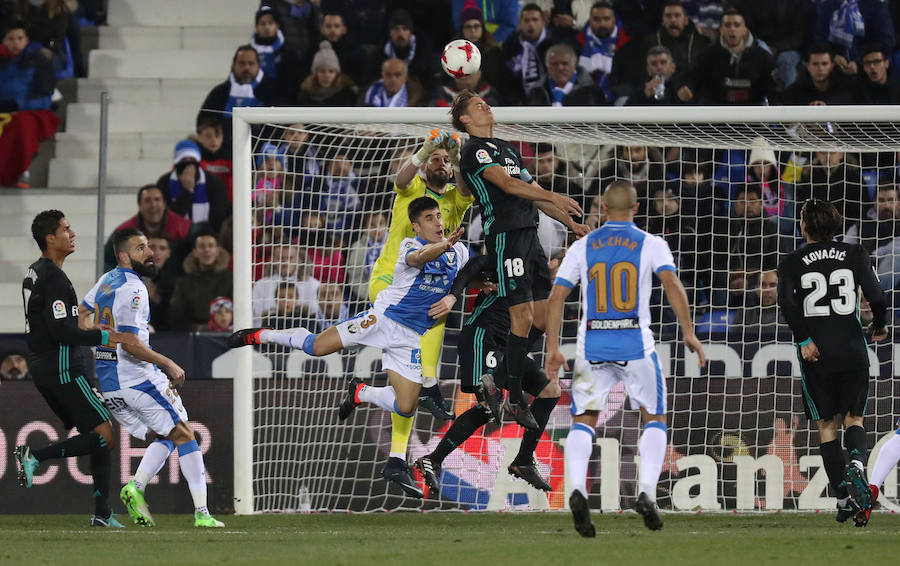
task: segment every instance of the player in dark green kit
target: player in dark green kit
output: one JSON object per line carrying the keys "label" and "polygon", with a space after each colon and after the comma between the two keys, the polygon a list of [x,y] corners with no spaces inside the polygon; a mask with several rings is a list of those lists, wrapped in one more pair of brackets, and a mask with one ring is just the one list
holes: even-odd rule
{"label": "player in dark green kit", "polygon": [[[491,420],[499,421],[499,404],[502,394],[498,388],[506,388],[508,383],[504,352],[509,328],[509,312],[506,298],[500,297],[495,291],[479,293],[471,314],[466,320],[458,339],[457,350],[460,372],[460,387],[463,392],[475,394],[479,402],[457,417],[436,448],[430,453],[418,459],[415,464],[432,490],[440,491],[441,464],[449,454]],[[537,489],[550,492],[551,486],[541,475],[534,460],[534,451],[561,393],[558,380],[549,380],[538,363],[526,356],[522,376],[522,389],[535,397],[530,409],[538,425],[537,429],[525,429],[517,455],[508,467],[509,473],[524,480]],[[459,296],[476,276],[488,281],[496,276],[490,256],[480,256],[467,263],[457,276],[448,296]]]}
{"label": "player in dark green kit", "polygon": [[[842,217],[831,202],[811,198],[802,205],[800,227],[807,244],[789,254],[778,267],[778,302],[793,333],[802,370],[803,400],[807,416],[817,422],[820,439],[820,451],[828,478],[838,497],[838,522],[844,522],[852,516],[858,526],[864,526],[874,500],[865,472],[868,449],[863,420],[869,392],[869,360],[865,335],[858,318],[859,287],[870,304],[873,318],[868,330],[875,342],[886,338],[886,302],[866,250],[859,245],[833,241],[842,228]],[[844,428],[843,443],[849,457],[847,465],[837,433],[839,416]]]}
{"label": "player in dark green kit", "polygon": [[522,395],[522,381],[531,328],[544,329],[546,319],[546,302],[552,283],[549,277],[548,263],[537,236],[538,209],[567,226],[581,237],[590,231],[587,227],[574,221],[569,214],[582,215],[581,208],[574,199],[542,189],[523,165],[521,155],[511,143],[493,137],[494,118],[490,106],[471,90],[459,92],[454,100],[451,110],[453,127],[466,132],[471,136],[461,150],[460,166],[463,180],[468,184],[481,209],[487,250],[497,274],[498,296],[505,298],[509,306],[510,330],[506,346],[509,402],[518,424],[533,430],[539,427]]}
{"label": "player in dark green kit", "polygon": [[33,449],[26,445],[18,446],[15,451],[20,482],[25,487],[32,487],[34,473],[45,460],[89,455],[95,502],[95,511],[90,524],[98,527],[123,526],[112,517],[108,502],[110,474],[110,452],[116,443],[109,415],[100,396],[87,381],[87,362],[75,351],[78,347],[101,345],[115,347],[116,343],[137,344],[136,335],[99,329],[83,330],[78,327],[78,300],[71,282],[62,270],[63,261],[75,250],[75,234],[63,213],[55,209],[38,213],[32,224],[32,234],[42,252],[42,257],[29,267],[22,288],[26,320],[26,338],[30,352],[28,361],[35,385],[52,410],[63,422],[66,430],[76,426],[80,434],[61,442],[39,449]]}

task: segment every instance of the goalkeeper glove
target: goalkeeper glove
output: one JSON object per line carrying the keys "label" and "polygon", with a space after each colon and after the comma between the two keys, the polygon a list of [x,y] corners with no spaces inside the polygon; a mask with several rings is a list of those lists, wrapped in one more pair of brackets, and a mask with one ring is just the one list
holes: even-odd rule
{"label": "goalkeeper glove", "polygon": [[460,158],[460,149],[461,143],[459,135],[455,133],[449,134],[445,142],[448,148],[449,159],[455,172],[459,172],[460,168],[459,166]]}
{"label": "goalkeeper glove", "polygon": [[412,160],[413,164],[417,167],[421,166],[428,158],[433,151],[447,138],[449,134],[442,130],[432,129],[430,133],[422,147],[413,157]]}

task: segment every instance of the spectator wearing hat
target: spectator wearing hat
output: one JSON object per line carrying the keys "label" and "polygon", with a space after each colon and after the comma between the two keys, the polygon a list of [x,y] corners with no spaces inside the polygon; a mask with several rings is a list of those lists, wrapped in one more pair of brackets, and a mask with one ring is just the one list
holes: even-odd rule
{"label": "spectator wearing hat", "polygon": [[423,87],[418,81],[408,75],[406,64],[402,60],[394,58],[385,60],[382,64],[382,78],[372,83],[366,92],[363,100],[364,106],[379,107],[402,107],[419,106],[423,99]]}
{"label": "spectator wearing hat", "polygon": [[28,366],[25,352],[15,350],[4,353],[0,359],[0,380],[7,381],[15,381],[32,379]]}
{"label": "spectator wearing hat", "polygon": [[484,18],[482,9],[476,4],[475,0],[466,0],[460,13],[459,37],[473,43],[478,47],[481,54],[481,71],[483,80],[491,85],[507,84],[503,81],[515,80],[509,71],[503,63],[503,56],[501,46],[490,31],[485,28]]}
{"label": "spectator wearing hat", "polygon": [[383,48],[383,60],[398,59],[406,64],[408,74],[416,79],[427,92],[437,86],[438,66],[439,57],[430,48],[426,38],[414,33],[414,22],[407,11],[400,9],[392,13],[388,23],[389,37]]}
{"label": "spectator wearing hat", "polygon": [[342,13],[335,10],[324,13],[320,29],[321,39],[330,43],[338,59],[342,72],[347,74],[357,86],[366,80],[369,67],[365,52],[354,37],[350,36]]}
{"label": "spectator wearing hat", "polygon": [[208,175],[200,166],[202,158],[198,145],[189,138],[176,143],[172,171],[164,174],[157,180],[157,185],[166,197],[167,204],[171,210],[190,219],[194,223],[208,223],[215,230],[219,230],[223,221],[231,214],[225,183],[215,175]]}
{"label": "spectator wearing hat", "polygon": [[310,75],[302,82],[297,100],[299,106],[354,106],[358,96],[358,89],[352,78],[341,72],[340,62],[330,42],[322,40],[319,50],[313,59]]}
{"label": "spectator wearing hat", "polygon": [[212,332],[233,332],[234,327],[233,322],[234,311],[233,302],[228,297],[220,296],[213,299],[210,303],[208,329]]}
{"label": "spectator wearing hat", "polygon": [[301,67],[300,62],[296,52],[286,47],[284,35],[280,28],[276,13],[268,6],[263,6],[255,14],[255,32],[249,44],[258,52],[261,69],[264,75],[277,82],[279,94],[283,99],[289,99],[295,93],[300,80],[300,75],[298,71]]}
{"label": "spectator wearing hat", "polygon": [[[518,24],[520,5],[517,0],[480,0],[483,7],[483,21],[486,29],[498,43],[502,43],[515,32]],[[469,4],[468,0],[453,0],[452,7],[453,20],[456,27],[460,27],[464,20],[461,12],[464,5]]]}

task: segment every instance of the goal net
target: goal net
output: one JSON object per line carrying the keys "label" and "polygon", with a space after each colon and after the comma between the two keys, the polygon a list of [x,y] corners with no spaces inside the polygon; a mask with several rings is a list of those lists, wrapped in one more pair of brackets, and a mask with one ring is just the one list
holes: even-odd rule
{"label": "goal net", "polygon": [[[639,226],[668,240],[690,299],[696,327],[710,362],[702,371],[680,342],[675,317],[657,284],[651,299],[653,327],[668,386],[669,446],[656,500],[664,510],[833,509],[814,425],[803,414],[800,370],[790,333],[775,302],[778,258],[800,244],[798,217],[801,202],[812,196],[833,201],[845,217],[844,237],[869,248],[890,304],[900,271],[894,262],[900,227],[897,169],[900,152],[900,109],[889,107],[764,108],[497,108],[495,136],[518,143],[528,169],[542,186],[580,201],[588,225],[602,225],[598,196],[611,179],[629,179],[640,192]],[[317,332],[368,307],[368,278],[391,216],[394,176],[432,128],[450,129],[446,109],[279,109],[235,110],[235,326],[306,327]],[[336,412],[351,375],[378,386],[386,384],[379,351],[368,348],[313,358],[300,351],[273,346],[235,351],[235,496],[237,513],[332,510],[361,511],[404,509],[561,509],[566,506],[565,439],[570,426],[570,372],[561,379],[563,393],[535,453],[537,465],[554,489],[546,495],[507,474],[506,468],[517,451],[523,430],[510,420],[481,429],[444,461],[440,493],[421,500],[404,497],[380,476],[390,448],[391,415],[375,406],[362,405],[342,424]],[[628,509],[637,493],[639,422],[620,385],[601,416],[588,478],[593,509]],[[893,431],[900,390],[893,380],[895,344],[870,345],[872,395],[865,422],[874,451]],[[462,301],[448,318],[439,372],[441,390],[460,415],[474,400],[459,390],[456,337],[471,300]],[[419,411],[409,446],[409,462],[433,449],[450,425]],[[560,226],[543,217],[538,232],[547,257],[557,256],[573,239]],[[579,307],[576,291],[564,308],[563,348],[572,363]],[[466,240],[474,254],[481,252],[480,212],[475,204],[465,216]],[[893,510],[898,482],[894,473],[886,480],[883,505]],[[870,314],[864,302],[858,312],[863,325]]]}

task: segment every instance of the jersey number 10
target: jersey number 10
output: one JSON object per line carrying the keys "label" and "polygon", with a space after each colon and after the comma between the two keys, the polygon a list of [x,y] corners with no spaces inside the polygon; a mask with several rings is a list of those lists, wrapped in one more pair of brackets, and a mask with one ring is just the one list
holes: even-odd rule
{"label": "jersey number 10", "polygon": [[[638,275],[636,266],[632,263],[624,261],[616,263],[607,271],[607,263],[597,263],[590,268],[589,275],[595,295],[595,309],[597,313],[608,313],[610,294],[611,296],[613,310],[620,312],[630,312],[635,309],[637,302],[637,287]],[[609,279],[609,290],[607,285]]]}
{"label": "jersey number 10", "polygon": [[[827,280],[825,275],[820,272],[808,272],[803,274],[800,281],[802,288],[812,290],[803,300],[804,317],[825,317],[833,313],[837,315],[849,315],[855,312],[857,302],[855,278],[851,269],[842,268],[831,272]],[[830,300],[829,304],[821,305],[816,304],[827,294],[829,285],[837,286],[838,297]]]}

